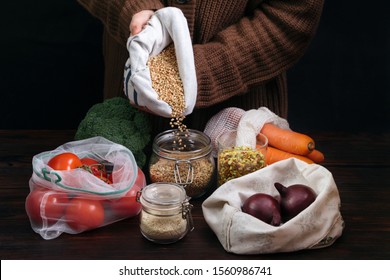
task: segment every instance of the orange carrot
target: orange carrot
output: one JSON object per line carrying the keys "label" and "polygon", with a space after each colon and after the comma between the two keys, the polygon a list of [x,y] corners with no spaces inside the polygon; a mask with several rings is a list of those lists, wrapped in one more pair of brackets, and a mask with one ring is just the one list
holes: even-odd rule
{"label": "orange carrot", "polygon": [[291,158],[296,158],[311,164],[314,163],[312,160],[304,156],[294,154],[286,152],[276,148],[269,146],[268,147],[265,158],[266,163],[269,165],[276,162],[286,159]]}
{"label": "orange carrot", "polygon": [[266,136],[268,140],[269,145],[279,149],[286,152],[299,155],[306,155],[310,153],[310,152],[314,150],[315,146],[314,140],[310,137],[304,134],[280,128],[272,123],[266,123],[263,127],[260,132]]}
{"label": "orange carrot", "polygon": [[315,163],[319,163],[323,161],[324,161],[325,157],[323,153],[320,151],[316,149],[315,148],[312,152],[307,155],[307,159],[308,158],[315,162]]}

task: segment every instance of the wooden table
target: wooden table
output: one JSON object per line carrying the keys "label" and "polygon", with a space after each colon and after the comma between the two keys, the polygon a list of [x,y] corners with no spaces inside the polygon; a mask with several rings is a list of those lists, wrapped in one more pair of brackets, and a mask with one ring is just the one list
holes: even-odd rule
{"label": "wooden table", "polygon": [[237,255],[226,252],[204,220],[201,208],[202,199],[193,201],[194,206],[193,213],[195,229],[182,240],[171,245],[159,245],[152,243],[141,236],[136,217],[120,221],[111,225],[77,235],[63,234],[58,238],[48,241],[43,239],[32,230],[24,207],[25,199],[29,192],[28,181],[32,174],[32,157],[41,152],[51,150],[64,143],[73,140],[74,131],[49,131],[9,130],[0,132],[0,190],[1,194],[0,215],[0,254],[2,260],[55,259],[88,259],[92,260],[107,259],[137,259],[141,260],[158,259],[187,259],[263,259],[267,260],[282,259],[320,260],[327,259],[368,259],[377,260],[390,258],[390,164],[389,160],[390,140],[389,134],[379,134],[315,133],[311,135],[316,141],[317,145],[326,155],[326,161],[323,165],[332,173],[339,188],[342,204],[341,210],[346,226],[342,236],[332,245],[327,248],[286,253],[259,255]]}

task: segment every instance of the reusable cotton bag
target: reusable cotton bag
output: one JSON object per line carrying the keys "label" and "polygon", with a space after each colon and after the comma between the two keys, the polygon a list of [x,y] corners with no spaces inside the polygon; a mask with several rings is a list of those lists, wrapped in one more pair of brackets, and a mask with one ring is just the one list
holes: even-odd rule
{"label": "reusable cotton bag", "polygon": [[[217,236],[221,244],[226,251],[238,254],[259,254],[296,251],[304,249],[311,249],[329,246],[342,234],[344,223],[340,211],[341,202],[336,184],[331,173],[325,168],[316,164],[308,164],[297,159],[291,158],[273,164],[252,173],[229,181],[221,186],[203,202],[202,207],[205,220]],[[275,181],[287,186],[294,184],[303,184],[312,188],[317,196],[315,201],[307,208],[290,220],[278,226],[272,226],[252,216],[241,211],[241,207],[246,199],[256,193],[264,193],[277,197],[279,193],[274,186]]]}
{"label": "reusable cotton bag", "polygon": [[172,109],[167,103],[159,99],[158,95],[152,86],[152,82],[149,68],[147,66],[148,59],[161,53],[169,44],[174,43],[175,50],[179,73],[183,84],[185,100],[185,109],[183,113],[185,116],[190,114],[194,108],[197,96],[197,83],[193,51],[191,38],[189,33],[187,21],[180,9],[172,7],[166,7],[156,11],[143,30],[139,33],[128,38],[127,47],[129,53],[129,57],[125,64],[124,79],[124,88],[125,94],[130,100],[135,105],[146,108],[156,114],[165,117],[171,117]]}

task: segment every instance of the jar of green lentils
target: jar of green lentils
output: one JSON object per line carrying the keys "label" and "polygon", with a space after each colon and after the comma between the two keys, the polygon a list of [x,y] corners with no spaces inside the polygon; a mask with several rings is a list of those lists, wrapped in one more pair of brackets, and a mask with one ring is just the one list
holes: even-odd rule
{"label": "jar of green lentils", "polygon": [[153,142],[153,152],[150,159],[149,168],[150,179],[152,183],[162,182],[175,183],[183,186],[188,196],[192,199],[198,198],[206,194],[211,187],[216,184],[215,176],[216,172],[215,160],[212,155],[211,140],[207,135],[200,131],[188,129],[182,131],[178,129],[174,129],[165,131],[157,135]]}

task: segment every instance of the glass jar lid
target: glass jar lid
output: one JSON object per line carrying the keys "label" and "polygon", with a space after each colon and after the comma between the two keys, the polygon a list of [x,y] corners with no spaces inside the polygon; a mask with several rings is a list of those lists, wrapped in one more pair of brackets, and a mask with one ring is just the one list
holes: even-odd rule
{"label": "glass jar lid", "polygon": [[204,133],[200,131],[193,130],[180,131],[176,129],[174,130],[169,130],[162,132],[156,136],[153,142],[153,149],[154,153],[161,157],[168,159],[174,160],[181,159],[187,159],[195,160],[199,158],[205,157],[211,153],[211,139]]}
{"label": "glass jar lid", "polygon": [[186,194],[185,189],[181,186],[176,184],[170,183],[153,183],[143,188],[142,193],[142,199],[148,203],[153,205],[170,206],[181,205],[186,199]]}

